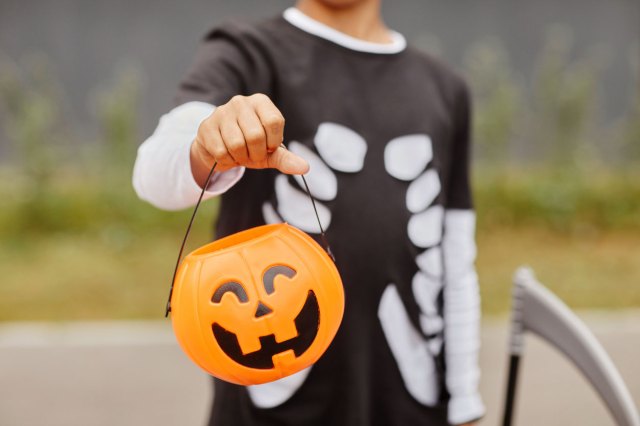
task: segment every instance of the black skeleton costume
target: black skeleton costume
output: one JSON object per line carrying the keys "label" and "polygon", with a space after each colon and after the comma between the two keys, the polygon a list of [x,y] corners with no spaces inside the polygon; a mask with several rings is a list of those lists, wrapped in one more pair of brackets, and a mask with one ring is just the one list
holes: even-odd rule
{"label": "black skeleton costume", "polygon": [[[310,163],[308,181],[345,285],[346,305],[343,323],[331,347],[313,367],[276,382],[246,388],[216,380],[211,425],[253,425],[389,426],[458,424],[480,418],[485,411],[478,393],[479,299],[475,270],[474,221],[468,178],[470,110],[466,85],[441,63],[405,44],[403,36],[393,32],[394,43],[386,45],[362,42],[316,22],[296,9],[288,9],[284,15],[252,25],[229,23],[208,33],[190,70],[181,85],[177,99],[180,106],[162,118],[158,129],[140,148],[134,172],[134,185],[140,197],[169,210],[193,205],[200,190],[190,174],[188,149],[200,122],[234,95],[267,94],[286,118],[285,145]],[[222,194],[217,230],[217,238],[262,224],[285,221],[317,237],[318,224],[300,178],[272,171],[237,168],[216,175],[206,194],[208,198]]]}

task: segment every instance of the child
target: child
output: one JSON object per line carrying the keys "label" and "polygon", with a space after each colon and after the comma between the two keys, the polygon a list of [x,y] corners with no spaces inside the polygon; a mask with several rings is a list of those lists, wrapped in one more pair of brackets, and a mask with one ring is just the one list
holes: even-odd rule
{"label": "child", "polygon": [[470,114],[468,91],[462,80],[439,62],[407,45],[403,36],[385,27],[380,15],[380,0],[301,0],[281,16],[252,25],[228,23],[208,33],[177,95],[178,107],[163,117],[153,135],[140,147],[134,171],[134,187],[140,197],[163,209],[179,209],[194,205],[214,161],[218,165],[204,197],[222,196],[216,236],[220,237],[266,223],[286,221],[313,235],[318,233],[317,221],[297,175],[306,173],[345,286],[346,306],[343,323],[331,347],[314,366],[277,382],[245,388],[217,380],[210,424],[246,426],[261,425],[384,426],[468,424],[483,416],[484,408],[478,393],[479,299],[475,269],[474,220],[468,179]]}

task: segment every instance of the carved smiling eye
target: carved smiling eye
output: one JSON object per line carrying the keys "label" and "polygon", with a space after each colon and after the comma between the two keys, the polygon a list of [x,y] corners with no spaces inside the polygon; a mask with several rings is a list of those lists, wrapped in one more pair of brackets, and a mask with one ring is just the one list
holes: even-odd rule
{"label": "carved smiling eye", "polygon": [[267,294],[271,294],[275,291],[274,282],[276,275],[283,275],[288,278],[292,278],[296,275],[296,271],[288,266],[281,265],[277,265],[271,267],[267,269],[263,276],[263,282],[265,290]]}
{"label": "carved smiling eye", "polygon": [[244,288],[240,283],[236,282],[228,282],[221,285],[215,292],[212,298],[212,303],[220,303],[222,298],[225,293],[229,292],[233,293],[240,302],[241,303],[245,303],[249,300],[246,292]]}

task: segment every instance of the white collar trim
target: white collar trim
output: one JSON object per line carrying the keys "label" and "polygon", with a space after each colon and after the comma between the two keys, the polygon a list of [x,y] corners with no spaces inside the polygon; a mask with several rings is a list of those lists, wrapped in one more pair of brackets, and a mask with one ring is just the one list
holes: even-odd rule
{"label": "white collar trim", "polygon": [[392,54],[400,52],[406,48],[406,40],[403,35],[395,31],[391,31],[392,43],[377,43],[365,41],[345,34],[318,21],[306,15],[296,8],[292,7],[284,11],[283,16],[289,23],[306,32],[327,40],[344,47],[356,51],[381,54]]}

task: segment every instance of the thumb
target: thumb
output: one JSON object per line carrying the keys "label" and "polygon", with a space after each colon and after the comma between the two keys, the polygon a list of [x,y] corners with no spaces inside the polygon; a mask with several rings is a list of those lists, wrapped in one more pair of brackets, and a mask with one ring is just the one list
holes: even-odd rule
{"label": "thumb", "polygon": [[307,173],[309,169],[309,163],[301,157],[287,150],[284,146],[281,146],[267,157],[267,164],[269,168],[274,168],[286,174],[294,174],[301,175]]}

